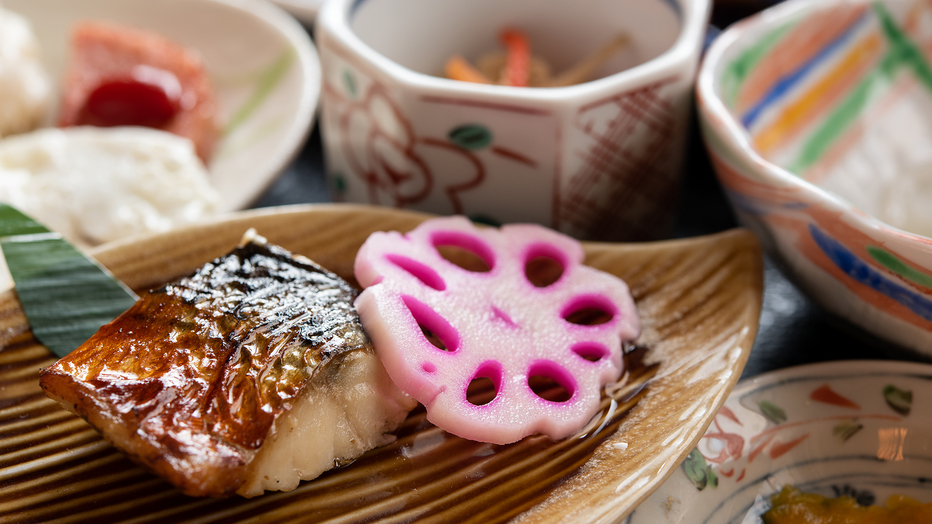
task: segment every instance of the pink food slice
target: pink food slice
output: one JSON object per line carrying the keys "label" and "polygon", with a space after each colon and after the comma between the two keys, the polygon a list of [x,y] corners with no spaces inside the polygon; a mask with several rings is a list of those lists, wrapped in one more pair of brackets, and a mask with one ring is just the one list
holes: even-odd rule
{"label": "pink food slice", "polygon": [[[499,444],[514,442],[537,432],[557,439],[568,437],[583,427],[598,410],[603,385],[618,380],[623,370],[622,345],[637,338],[641,326],[626,283],[614,276],[583,265],[584,252],[578,241],[543,227],[529,224],[509,225],[500,229],[478,228],[462,216],[431,219],[405,235],[395,232],[373,233],[359,251],[355,263],[355,276],[364,289],[355,303],[362,322],[388,372],[398,386],[426,406],[428,419],[443,429],[464,438]],[[544,257],[563,268],[559,278],[543,287],[528,279],[527,264]],[[442,257],[439,246],[451,246],[470,252],[490,269],[484,272],[470,271]],[[494,384],[495,398],[483,404],[472,403],[466,393],[470,383],[478,378]],[[538,379],[558,386],[564,397],[546,399],[531,385]],[[595,324],[578,323],[579,312],[599,312],[602,321]]]}

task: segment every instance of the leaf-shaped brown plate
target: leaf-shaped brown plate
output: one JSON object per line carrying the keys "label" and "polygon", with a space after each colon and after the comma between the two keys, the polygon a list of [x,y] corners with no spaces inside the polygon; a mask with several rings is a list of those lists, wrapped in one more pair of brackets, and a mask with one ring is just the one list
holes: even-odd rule
{"label": "leaf-shaped brown plate", "polygon": [[[0,292],[0,521],[37,522],[115,521],[224,522],[232,521],[385,522],[618,522],[649,494],[679,465],[695,446],[740,375],[756,333],[762,294],[762,263],[759,245],[749,232],[738,230],[700,238],[643,244],[586,244],[587,264],[618,275],[630,285],[644,329],[636,348],[627,354],[628,376],[619,384],[607,388],[602,413],[576,437],[555,442],[537,435],[504,447],[468,441],[451,436],[428,423],[422,410],[415,410],[399,430],[397,443],[369,452],[350,465],[330,471],[288,493],[272,493],[252,499],[195,499],[182,495],[165,482],[137,466],[103,441],[95,430],[45,397],[38,385],[38,368],[50,365],[55,357],[33,339],[13,291]],[[311,258],[350,280],[355,252],[371,232],[378,230],[410,230],[428,215],[364,206],[321,205],[246,212],[165,234],[97,247],[93,255],[133,289],[144,290],[175,278],[232,249],[250,226],[273,242]]]}

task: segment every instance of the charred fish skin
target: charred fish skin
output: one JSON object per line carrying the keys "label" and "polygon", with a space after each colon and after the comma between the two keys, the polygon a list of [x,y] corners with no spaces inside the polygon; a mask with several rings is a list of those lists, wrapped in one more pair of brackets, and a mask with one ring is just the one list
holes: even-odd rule
{"label": "charred fish skin", "polygon": [[[234,493],[249,479],[251,463],[267,439],[275,433],[275,420],[287,413],[304,390],[318,377],[330,377],[360,353],[376,358],[352,305],[357,291],[336,275],[310,261],[253,236],[230,253],[203,266],[192,275],[147,293],[131,308],[66,357],[40,372],[40,384],[45,392],[97,428],[109,442],[189,494],[197,496],[227,496]],[[380,431],[391,431],[404,417],[395,413]],[[394,403],[409,410],[414,405],[398,396]]]}

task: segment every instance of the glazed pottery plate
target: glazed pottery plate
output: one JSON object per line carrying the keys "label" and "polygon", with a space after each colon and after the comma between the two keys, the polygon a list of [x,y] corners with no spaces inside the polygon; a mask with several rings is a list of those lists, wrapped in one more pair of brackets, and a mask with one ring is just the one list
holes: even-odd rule
{"label": "glazed pottery plate", "polygon": [[[202,59],[217,92],[221,135],[208,166],[211,184],[220,192],[219,211],[242,210],[260,196],[290,162],[304,144],[312,122],[319,94],[320,70],[316,52],[305,30],[288,14],[268,3],[254,0],[4,0],[2,6],[29,18],[41,46],[43,62],[52,79],[52,86],[58,86],[69,57],[69,37],[76,22],[90,20],[101,20],[128,24],[158,32],[195,51]],[[58,109],[53,106],[47,123],[53,123]]]}
{"label": "glazed pottery plate", "polygon": [[628,524],[677,524],[696,523],[761,524],[760,516],[770,508],[770,497],[789,484],[801,490],[831,497],[848,494],[860,503],[884,505],[891,495],[904,494],[922,502],[932,502],[928,476],[932,468],[932,418],[927,407],[932,400],[932,365],[890,361],[847,361],[807,365],[765,374],[742,382],[735,388],[695,450],[669,479],[629,516]]}
{"label": "glazed pottery plate", "polygon": [[[621,382],[607,386],[600,413],[576,436],[555,442],[538,434],[509,445],[499,446],[457,439],[427,422],[422,409],[416,409],[397,432],[398,440],[286,493],[271,493],[252,499],[197,499],[184,496],[116,451],[84,422],[44,396],[37,383],[38,370],[55,362],[51,354],[33,338],[13,291],[0,292],[0,520],[27,522],[78,520],[190,521],[207,522],[236,520],[342,522],[390,521],[471,522],[617,522],[657,487],[693,449],[739,377],[756,334],[762,291],[762,261],[757,240],[748,232],[737,230],[700,238],[644,244],[585,244],[588,265],[616,274],[628,282],[642,320],[643,333],[625,357],[627,370]],[[304,254],[351,281],[355,252],[372,231],[384,230],[409,231],[429,215],[366,206],[318,205],[245,212],[165,234],[108,244],[95,249],[93,255],[133,289],[144,290],[174,279],[231,250],[249,227],[295,253]]]}

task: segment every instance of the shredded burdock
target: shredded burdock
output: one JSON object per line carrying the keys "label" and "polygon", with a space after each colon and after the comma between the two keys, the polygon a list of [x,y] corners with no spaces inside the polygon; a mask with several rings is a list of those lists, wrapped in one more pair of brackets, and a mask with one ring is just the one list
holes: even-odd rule
{"label": "shredded burdock", "polygon": [[523,87],[559,87],[577,84],[591,80],[598,68],[615,55],[629,45],[631,39],[625,34],[619,34],[593,53],[559,74],[553,74],[549,65],[545,60],[532,54],[530,42],[526,34],[516,28],[506,28],[500,32],[499,38],[505,50],[481,55],[475,65],[459,55],[452,56],[445,65],[445,76],[450,79],[468,82]]}

